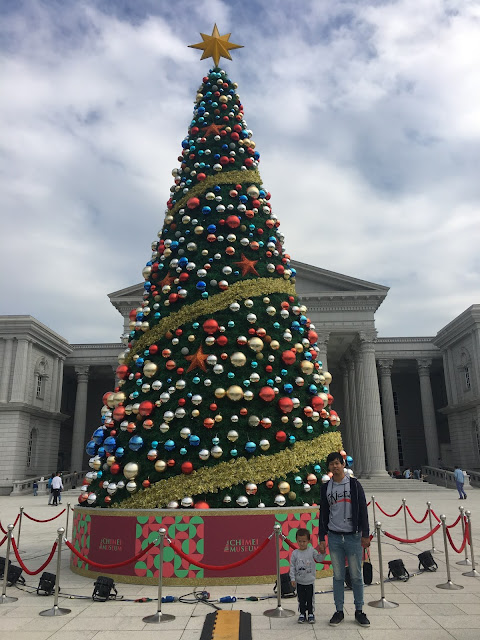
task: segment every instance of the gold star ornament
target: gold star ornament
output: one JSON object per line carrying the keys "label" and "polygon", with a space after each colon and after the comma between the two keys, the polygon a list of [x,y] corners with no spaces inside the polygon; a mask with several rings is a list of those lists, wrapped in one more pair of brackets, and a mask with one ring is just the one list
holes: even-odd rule
{"label": "gold star ornament", "polygon": [[231,60],[231,56],[229,52],[232,49],[243,48],[243,45],[240,45],[229,42],[230,33],[220,36],[217,26],[215,23],[211,36],[202,33],[200,34],[203,40],[203,42],[191,45],[188,47],[203,50],[201,60],[212,56],[216,67],[218,65],[221,57]]}

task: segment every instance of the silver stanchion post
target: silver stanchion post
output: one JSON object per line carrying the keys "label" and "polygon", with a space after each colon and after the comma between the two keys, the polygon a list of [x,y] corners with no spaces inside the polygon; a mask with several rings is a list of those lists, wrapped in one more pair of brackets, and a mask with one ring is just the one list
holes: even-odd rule
{"label": "silver stanchion post", "polygon": [[67,505],[66,525],[65,528],[66,535],[67,541],[69,538],[69,522],[70,506],[70,502],[68,502]]}
{"label": "silver stanchion post", "polygon": [[39,613],[40,616],[61,616],[69,614],[72,610],[65,608],[60,608],[58,605],[58,601],[60,586],[61,560],[61,551],[63,539],[63,535],[65,531],[62,527],[57,530],[57,563],[54,596],[54,606],[50,609],[44,610]]}
{"label": "silver stanchion post", "polygon": [[20,505],[20,510],[18,526],[17,533],[17,549],[20,550],[20,544],[21,528],[23,515],[24,507]]}
{"label": "silver stanchion post", "polygon": [[0,598],[0,604],[5,604],[17,601],[18,598],[6,595],[6,590],[8,578],[9,559],[11,542],[12,533],[14,528],[14,524],[7,524],[7,543],[4,570],[3,583],[2,594]]}
{"label": "silver stanchion post", "polygon": [[[373,522],[376,522],[376,518],[375,501],[375,496],[373,495],[372,494],[371,499],[373,514]],[[376,530],[374,533],[375,536],[376,532]]]}
{"label": "silver stanchion post", "polygon": [[[432,519],[431,505],[431,502],[427,500],[427,506],[429,518],[429,520],[430,532],[433,528]],[[431,538],[432,544],[431,553],[444,553],[440,550],[435,548],[434,541],[434,534],[432,534]]]}
{"label": "silver stanchion post", "polygon": [[463,586],[455,584],[451,581],[451,576],[450,571],[448,549],[447,533],[446,524],[446,517],[443,513],[440,518],[442,525],[444,541],[445,560],[446,564],[447,576],[447,582],[435,586],[440,589],[453,590],[460,590],[464,588]]}
{"label": "silver stanchion post", "polygon": [[377,608],[383,608],[387,609],[399,607],[398,603],[393,602],[386,600],[385,595],[384,583],[383,566],[382,554],[381,545],[381,523],[377,521],[375,524],[376,533],[378,548],[378,557],[380,578],[381,598],[380,600],[369,602],[368,605]]}
{"label": "silver stanchion post", "polygon": [[462,574],[462,575],[470,577],[480,577],[480,573],[476,571],[474,554],[472,533],[471,524],[471,513],[468,509],[465,513],[467,520],[468,533],[470,548],[471,559],[472,569],[469,571]]}
{"label": "silver stanchion post", "polygon": [[159,623],[171,621],[175,619],[174,615],[162,613],[161,609],[162,607],[162,593],[163,571],[163,558],[164,540],[166,532],[166,528],[160,528],[159,531],[160,540],[159,545],[159,571],[158,594],[157,612],[154,614],[149,616],[143,617],[143,622],[148,623]]}
{"label": "silver stanchion post", "polygon": [[277,606],[275,609],[271,609],[264,611],[263,615],[275,618],[284,618],[296,615],[294,611],[282,608],[281,599],[281,586],[280,563],[280,536],[281,526],[277,522],[274,526],[276,553],[276,562],[277,584]]}
{"label": "silver stanchion post", "polygon": [[[404,517],[405,533],[405,539],[407,540],[409,539],[408,532],[407,516],[406,503],[406,498],[402,498],[403,508]],[[409,544],[406,542],[402,542],[399,544]]]}
{"label": "silver stanchion post", "polygon": [[[465,556],[464,560],[459,561],[455,564],[460,565],[465,565],[470,566],[471,562],[468,557],[468,541],[469,543],[468,539],[467,541],[464,548],[464,552]],[[465,537],[465,516],[464,512],[465,510],[463,506],[460,506],[459,509],[461,517],[462,529],[462,541]]]}

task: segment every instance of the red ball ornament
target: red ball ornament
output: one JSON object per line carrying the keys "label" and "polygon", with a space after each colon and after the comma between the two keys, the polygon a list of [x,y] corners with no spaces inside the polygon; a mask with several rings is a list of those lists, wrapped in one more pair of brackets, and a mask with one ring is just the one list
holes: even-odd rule
{"label": "red ball ornament", "polygon": [[113,394],[113,392],[109,391],[110,392],[106,392],[102,397],[102,401],[104,405],[108,405],[108,401]]}
{"label": "red ball ornament", "polygon": [[179,297],[177,293],[173,293],[169,294],[169,300],[172,304],[176,302],[177,302]]}
{"label": "red ball ornament", "polygon": [[254,162],[253,158],[249,158],[251,157],[245,159],[244,164],[247,167],[252,167],[254,163]]}
{"label": "red ball ornament", "polygon": [[259,393],[259,397],[266,402],[272,402],[275,397],[275,392],[272,387],[266,386],[260,389]]}
{"label": "red ball ornament", "polygon": [[150,483],[151,484],[149,480],[147,479],[146,479],[142,482],[142,486],[145,488],[146,488],[150,487]]}
{"label": "red ball ornament", "polygon": [[106,504],[110,504],[111,502],[111,496],[108,495],[104,497],[104,501]]}
{"label": "red ball ornament", "polygon": [[310,401],[312,406],[313,410],[318,411],[320,411],[324,406],[324,402],[322,398],[318,396],[313,396]]}
{"label": "red ball ornament", "polygon": [[203,423],[205,427],[209,429],[213,428],[214,424],[215,424],[214,420],[210,418],[206,418]]}
{"label": "red ball ornament", "polygon": [[283,352],[281,357],[282,357],[283,362],[287,365],[292,365],[296,360],[296,352],[292,350],[287,350]]}
{"label": "red ball ornament", "polygon": [[315,485],[317,482],[317,476],[314,474],[312,473],[307,475],[307,483],[311,486]]}
{"label": "red ball ornament", "polygon": [[238,228],[240,225],[240,220],[238,216],[236,215],[231,215],[226,218],[226,224],[231,228]]}
{"label": "red ball ornament", "polygon": [[139,414],[144,417],[150,415],[154,409],[154,405],[152,402],[148,401],[144,401],[140,403],[138,411]]}
{"label": "red ball ornament", "polygon": [[169,370],[173,370],[176,366],[176,364],[174,360],[167,360],[167,362],[165,364],[166,369]]}
{"label": "red ball ornament", "polygon": [[192,473],[193,471],[193,465],[190,461],[186,461],[182,463],[181,468],[182,473],[186,474],[187,475]]}
{"label": "red ball ornament", "polygon": [[267,489],[272,489],[274,485],[274,482],[272,480],[268,480],[265,484],[266,484]]}
{"label": "red ball ornament", "polygon": [[275,438],[278,442],[282,443],[286,441],[287,437],[287,434],[283,431],[278,431],[275,436]]}
{"label": "red ball ornament", "polygon": [[118,474],[120,471],[120,465],[117,463],[113,463],[110,468],[110,472],[114,475]]}
{"label": "red ball ornament", "polygon": [[194,508],[197,509],[209,509],[210,507],[208,503],[204,501],[199,501],[194,504]]}
{"label": "red ball ornament", "polygon": [[158,351],[159,349],[157,345],[153,344],[154,345],[150,345],[149,350],[149,354],[151,355],[155,355]]}
{"label": "red ball ornament", "polygon": [[129,313],[129,317],[130,321],[135,321],[136,319],[137,313],[137,309],[132,309]]}
{"label": "red ball ornament", "polygon": [[220,346],[224,346],[228,343],[228,339],[227,336],[223,335],[221,335],[216,339],[216,343]]}
{"label": "red ball ornament", "polygon": [[282,276],[285,270],[285,269],[283,265],[280,264],[276,266],[276,272]]}
{"label": "red ball ornament", "polygon": [[154,425],[153,420],[149,419],[145,419],[143,423],[143,427],[148,430],[152,429]]}
{"label": "red ball ornament", "polygon": [[167,466],[171,468],[175,466],[175,460],[173,459],[169,459],[167,462]]}
{"label": "red ball ornament", "polygon": [[331,394],[327,394],[328,404],[328,405],[332,405],[334,401],[334,397]]}
{"label": "red ball ornament", "polygon": [[204,173],[199,173],[197,176],[197,180],[200,182],[204,181],[206,178],[206,174]]}
{"label": "red ball ornament", "polygon": [[318,335],[315,331],[311,330],[309,330],[307,334],[307,337],[310,343],[312,344],[316,343],[318,339]]}
{"label": "red ball ornament", "polygon": [[197,208],[200,204],[200,202],[199,198],[195,197],[191,197],[187,202],[187,207],[192,210],[193,209]]}
{"label": "red ball ornament", "polygon": [[121,405],[120,405],[115,408],[113,412],[113,416],[114,420],[120,422],[124,419],[125,415],[125,407]]}
{"label": "red ball ornament", "polygon": [[279,410],[285,414],[290,413],[293,409],[293,402],[291,398],[287,397],[281,397],[278,402]]}
{"label": "red ball ornament", "polygon": [[117,378],[122,379],[126,379],[129,374],[129,367],[126,365],[119,365],[116,370],[116,374]]}
{"label": "red ball ornament", "polygon": [[209,335],[211,335],[217,332],[219,327],[218,323],[215,319],[211,318],[206,320],[203,324],[203,328],[205,332]]}
{"label": "red ball ornament", "polygon": [[87,497],[88,497],[88,493],[84,493],[80,495],[79,494],[78,500],[79,504],[81,504],[86,501]]}
{"label": "red ball ornament", "polygon": [[183,283],[184,282],[186,282],[189,278],[189,274],[186,272],[181,272],[183,273],[179,274],[179,281]]}
{"label": "red ball ornament", "polygon": [[346,450],[342,450],[339,452],[341,456],[342,456],[344,460],[346,459],[347,455],[345,451]]}

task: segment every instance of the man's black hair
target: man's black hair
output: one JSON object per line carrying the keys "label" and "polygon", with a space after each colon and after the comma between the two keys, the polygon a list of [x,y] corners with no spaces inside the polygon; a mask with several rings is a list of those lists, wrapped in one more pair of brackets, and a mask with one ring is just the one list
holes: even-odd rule
{"label": "man's black hair", "polygon": [[326,461],[327,467],[330,462],[332,462],[338,459],[339,461],[343,463],[344,461],[344,459],[342,455],[338,452],[331,452],[327,457]]}

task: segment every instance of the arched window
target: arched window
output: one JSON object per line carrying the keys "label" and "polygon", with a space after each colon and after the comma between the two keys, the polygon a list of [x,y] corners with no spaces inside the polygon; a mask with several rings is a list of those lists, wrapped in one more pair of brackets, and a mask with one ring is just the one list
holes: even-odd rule
{"label": "arched window", "polygon": [[30,430],[30,431],[27,449],[27,465],[26,463],[27,468],[31,468],[31,467],[35,466],[36,445],[37,441],[37,430],[34,428]]}
{"label": "arched window", "polygon": [[460,374],[462,378],[462,386],[465,393],[471,390],[471,358],[469,353],[466,348],[463,347],[461,351],[461,365],[459,368]]}

